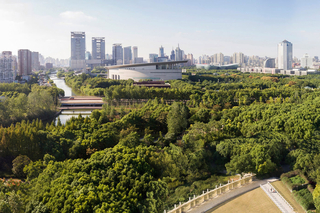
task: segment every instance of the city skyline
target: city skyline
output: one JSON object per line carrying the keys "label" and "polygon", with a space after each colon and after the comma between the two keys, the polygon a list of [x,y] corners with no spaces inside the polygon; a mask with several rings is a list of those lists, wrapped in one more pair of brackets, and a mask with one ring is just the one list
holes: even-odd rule
{"label": "city skyline", "polygon": [[[267,2],[259,1],[253,3],[248,1],[207,2],[206,8],[188,0],[186,4],[165,1],[155,6],[155,2],[137,1],[133,2],[127,1],[118,2],[100,1],[80,2],[76,4],[72,1],[64,2],[60,0],[43,2],[38,0],[14,1],[0,0],[0,24],[6,29],[7,33],[1,35],[0,44],[0,51],[8,50],[17,53],[18,49],[29,49],[54,58],[70,58],[70,43],[69,36],[71,31],[79,31],[86,32],[87,51],[92,49],[90,39],[97,36],[105,37],[106,53],[112,54],[112,44],[120,43],[124,46],[139,46],[139,56],[147,58],[150,53],[157,53],[161,44],[164,48],[166,56],[170,56],[170,51],[179,43],[185,52],[185,54],[192,53],[195,58],[204,54],[210,55],[220,52],[226,55],[231,55],[235,52],[242,52],[246,55],[255,55],[273,57],[277,57],[277,43],[285,39],[295,44],[294,55],[299,58],[308,52],[310,56],[319,55],[318,50],[320,46],[318,39],[320,32],[311,24],[320,16],[316,14],[316,9],[320,2],[312,1],[307,4],[301,4],[301,1],[283,1],[276,4],[272,1]],[[308,11],[308,16],[301,15]]]}

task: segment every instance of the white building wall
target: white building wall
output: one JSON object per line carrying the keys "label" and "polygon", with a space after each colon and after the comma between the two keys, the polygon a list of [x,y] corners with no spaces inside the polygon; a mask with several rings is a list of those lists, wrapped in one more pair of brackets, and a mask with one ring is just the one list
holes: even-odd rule
{"label": "white building wall", "polygon": [[181,79],[182,77],[182,70],[180,69],[156,69],[156,66],[146,66],[144,67],[120,68],[113,69],[109,69],[109,73],[108,74],[110,79],[119,80],[124,80],[133,79],[134,81],[138,81],[142,79],[163,80],[170,80]]}

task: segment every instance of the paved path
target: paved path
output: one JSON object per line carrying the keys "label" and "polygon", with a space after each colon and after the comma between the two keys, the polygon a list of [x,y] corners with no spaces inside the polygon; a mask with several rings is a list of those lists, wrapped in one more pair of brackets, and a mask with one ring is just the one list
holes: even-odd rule
{"label": "paved path", "polygon": [[[294,211],[290,205],[274,188],[271,184],[266,184],[268,183],[261,185],[261,187],[264,191],[271,199],[283,213],[294,213]],[[271,192],[270,188],[271,189],[272,187],[272,192]]]}
{"label": "paved path", "polygon": [[251,182],[253,183],[248,184],[236,189],[231,190],[213,199],[203,203],[203,204],[199,206],[188,211],[188,213],[199,213],[210,212],[209,210],[229,200],[239,196],[243,194],[252,190],[260,187],[260,184],[265,184],[269,181],[270,182],[272,182],[279,179],[265,179],[263,180],[255,180]]}

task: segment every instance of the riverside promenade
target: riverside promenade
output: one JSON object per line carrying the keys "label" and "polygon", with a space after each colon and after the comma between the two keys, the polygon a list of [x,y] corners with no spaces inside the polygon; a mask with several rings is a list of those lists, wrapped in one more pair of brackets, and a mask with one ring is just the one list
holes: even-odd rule
{"label": "riverside promenade", "polygon": [[[167,211],[167,213],[185,213],[183,212],[192,213],[200,213],[211,212],[211,210],[224,203],[229,201],[229,200],[237,197],[250,191],[260,187],[260,185],[261,185],[278,180],[279,179],[272,178],[274,179],[267,179],[261,180],[253,179],[250,176],[251,180],[247,181],[244,179],[248,177],[245,177],[241,179],[245,181],[244,182],[236,187],[229,187],[229,190],[223,190],[211,197],[207,196],[206,198],[203,196],[202,202],[194,202],[191,209],[190,207],[189,209],[188,202],[184,204],[183,204],[170,211]],[[229,184],[227,184],[223,186],[225,187]]]}

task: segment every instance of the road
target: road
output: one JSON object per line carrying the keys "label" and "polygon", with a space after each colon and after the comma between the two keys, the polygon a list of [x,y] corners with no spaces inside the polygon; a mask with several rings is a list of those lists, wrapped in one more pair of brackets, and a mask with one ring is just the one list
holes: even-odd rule
{"label": "road", "polygon": [[204,203],[196,208],[191,209],[188,213],[203,213],[207,212],[209,213],[211,209],[228,201],[229,200],[241,195],[252,190],[260,187],[260,184],[266,184],[268,181],[271,182],[278,180],[279,179],[272,178],[268,179],[260,180],[255,180],[251,183],[241,187],[227,192],[215,198]]}

